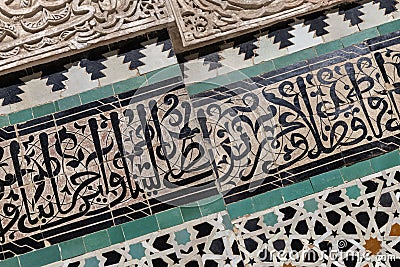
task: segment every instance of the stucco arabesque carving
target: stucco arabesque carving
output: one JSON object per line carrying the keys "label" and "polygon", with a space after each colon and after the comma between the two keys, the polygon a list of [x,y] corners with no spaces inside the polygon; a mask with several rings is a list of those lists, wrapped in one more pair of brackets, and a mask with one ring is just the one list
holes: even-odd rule
{"label": "stucco arabesque carving", "polygon": [[111,42],[117,39],[122,39],[157,28],[168,27],[175,19],[179,34],[174,35],[181,39],[173,42],[181,44],[184,50],[223,38],[234,36],[253,29],[270,25],[283,20],[342,3],[351,0],[0,0],[0,74],[14,70],[26,64],[32,64],[51,59],[60,55],[72,54],[92,46]]}
{"label": "stucco arabesque carving", "polygon": [[268,26],[277,22],[319,10],[331,7],[340,3],[349,2],[353,0],[170,0],[173,4],[177,22],[181,35],[183,47],[185,47],[207,42],[211,40],[242,33],[244,31]]}
{"label": "stucco arabesque carving", "polygon": [[79,50],[120,37],[142,32],[173,21],[172,13],[165,0],[0,0],[0,72],[9,68],[14,68],[21,64],[39,60]]}

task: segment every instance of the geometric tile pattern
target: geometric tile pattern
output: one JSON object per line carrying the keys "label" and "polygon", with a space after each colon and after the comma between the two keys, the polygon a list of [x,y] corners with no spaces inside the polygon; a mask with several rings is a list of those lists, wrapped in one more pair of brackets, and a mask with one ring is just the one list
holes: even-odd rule
{"label": "geometric tile pattern", "polygon": [[[58,60],[4,76],[4,82],[0,86],[0,113],[5,114],[40,105],[100,87],[145,74],[177,63],[168,34],[165,30],[161,30],[110,45],[101,47],[67,57]],[[158,55],[157,58],[153,57],[154,53]]]}
{"label": "geometric tile pattern", "polygon": [[400,211],[399,200],[400,166],[399,166],[314,195],[242,218],[233,221],[235,231],[245,266],[390,266],[398,266],[400,260],[399,217]]}
{"label": "geometric tile pattern", "polygon": [[224,211],[169,228],[75,257],[47,265],[47,267],[64,266],[132,266],[313,266],[319,265],[324,266],[398,266],[400,255],[399,240],[400,210],[399,201],[400,165],[324,191],[234,220]]}

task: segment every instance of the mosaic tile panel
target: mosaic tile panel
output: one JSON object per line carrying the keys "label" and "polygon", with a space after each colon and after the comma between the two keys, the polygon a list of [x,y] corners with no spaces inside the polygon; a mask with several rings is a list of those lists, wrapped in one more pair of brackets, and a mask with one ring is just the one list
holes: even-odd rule
{"label": "mosaic tile panel", "polygon": [[[202,66],[193,68],[190,61],[179,66],[167,32],[163,30],[86,52],[46,65],[38,66],[2,77],[0,97],[3,101],[0,122],[0,143],[0,266],[247,266],[298,266],[355,266],[346,258],[332,260],[323,255],[316,263],[301,259],[292,261],[271,257],[269,250],[266,263],[254,258],[254,247],[267,248],[307,248],[317,250],[317,241],[327,236],[315,222],[327,219],[331,232],[342,231],[341,239],[328,238],[332,248],[346,237],[346,249],[357,252],[382,252],[397,256],[397,219],[390,217],[397,207],[398,168],[359,180],[353,180],[400,164],[399,50],[400,32],[394,32],[399,4],[395,1],[364,1],[343,6],[334,11],[320,12],[277,25],[269,29],[230,40],[208,52],[201,50],[177,58],[192,58]],[[196,80],[198,75],[205,79],[216,77],[226,85],[210,91],[194,89],[187,84]],[[395,266],[393,262],[374,256],[373,263],[362,261],[364,265]],[[347,218],[339,230],[332,222],[339,217]],[[316,226],[312,233],[305,233],[305,226]],[[375,220],[370,226],[364,213]],[[260,237],[259,226],[267,233]],[[335,33],[340,22],[344,28]],[[297,242],[305,236],[310,239]],[[237,226],[231,226],[231,218]]]}
{"label": "mosaic tile panel", "polygon": [[[88,94],[72,95],[57,101],[58,108],[40,118],[25,122],[23,118],[32,118],[32,114],[14,113],[9,120],[16,125],[3,128],[1,132],[3,146],[2,163],[5,175],[2,184],[3,211],[7,214],[2,220],[2,245],[3,257],[7,258],[126,223],[199,200],[222,192],[226,202],[230,203],[305,180],[316,175],[397,149],[399,145],[399,127],[397,75],[390,67],[395,65],[386,50],[395,51],[398,41],[398,32],[314,59],[305,61],[215,90],[189,97],[181,77],[171,78],[175,65],[147,75],[148,86],[132,89],[130,80],[117,82],[110,91],[104,86],[99,93],[108,93],[109,97],[93,101],[98,96]],[[90,52],[80,67],[97,80],[113,78],[103,73],[103,58],[94,63],[88,59],[98,54]],[[327,183],[332,186],[343,183],[343,176],[337,175]],[[139,71],[151,65],[134,61]],[[323,178],[310,181],[316,191]],[[170,55],[172,51],[167,45],[165,52]],[[117,83],[122,93],[116,94]],[[149,46],[159,49],[157,44]]]}
{"label": "mosaic tile panel", "polygon": [[[253,201],[253,205],[261,206],[261,211],[237,218],[228,205],[229,214],[225,211],[217,213],[174,226],[166,224],[172,215],[177,221],[181,216],[185,217],[186,212],[167,212],[157,215],[158,224],[169,229],[158,231],[152,227],[154,221],[148,220],[134,226],[127,224],[119,228],[114,228],[59,244],[59,251],[53,250],[62,261],[51,262],[43,259],[39,260],[29,254],[21,256],[16,266],[35,266],[36,262],[40,262],[42,266],[198,266],[314,266],[318,265],[327,266],[397,266],[400,255],[398,249],[398,221],[399,209],[398,190],[400,165],[377,173],[356,179],[341,186],[327,189],[315,194],[291,201],[294,190],[286,192],[278,190],[273,191],[262,201]],[[130,240],[129,237],[140,235],[138,226],[153,232]],[[269,201],[284,197],[287,203],[281,205]],[[242,201],[241,209],[251,209],[246,201]],[[212,200],[205,204],[210,205]],[[266,209],[270,205],[274,207]]]}
{"label": "mosaic tile panel", "polygon": [[282,205],[242,218],[233,221],[234,230],[237,235],[240,250],[246,266],[392,266],[398,266],[400,257],[398,230],[399,226],[399,192],[400,166],[384,171],[302,199]]}

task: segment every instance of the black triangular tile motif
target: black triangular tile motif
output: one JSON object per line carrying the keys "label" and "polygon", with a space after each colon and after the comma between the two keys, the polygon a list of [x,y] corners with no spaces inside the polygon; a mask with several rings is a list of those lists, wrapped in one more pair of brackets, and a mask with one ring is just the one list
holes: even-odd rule
{"label": "black triangular tile motif", "polygon": [[381,9],[385,9],[385,15],[390,14],[396,11],[397,11],[396,4],[397,6],[398,2],[397,0],[374,0],[374,3],[379,3],[379,8]]}
{"label": "black triangular tile motif", "polygon": [[234,42],[234,47],[236,48],[240,48],[239,53],[240,54],[245,54],[245,60],[247,60],[257,55],[255,52],[257,48],[258,48],[256,44],[257,42],[257,37],[256,39],[253,35],[249,34],[250,35],[245,35],[235,39]]}
{"label": "black triangular tile motif", "polygon": [[106,67],[106,66],[101,63],[106,60],[106,58],[100,54],[98,56],[94,56],[83,59],[80,62],[80,66],[85,69],[88,74],[91,74],[91,80],[94,80],[105,77],[105,74],[101,71],[107,68]]}
{"label": "black triangular tile motif", "polygon": [[326,29],[324,29],[330,25],[324,21],[328,18],[324,12],[317,12],[301,18],[304,19],[304,25],[310,26],[310,32],[313,31],[316,33],[316,36],[322,36],[330,33]]}
{"label": "black triangular tile motif", "polygon": [[17,103],[22,101],[22,100],[18,95],[22,94],[25,92],[24,91],[20,89],[20,86],[25,84],[19,79],[24,76],[25,73],[21,71],[22,72],[17,72],[9,74],[6,75],[2,77],[2,80],[0,84],[0,99],[4,99],[1,105],[4,106]]}
{"label": "black triangular tile motif", "polygon": [[34,68],[35,72],[42,72],[42,79],[47,79],[46,84],[46,85],[51,86],[52,86],[52,91],[54,92],[62,90],[66,88],[64,81],[68,80],[68,77],[64,75],[68,72],[68,69],[64,66],[69,63],[69,59],[68,58],[64,58],[59,60],[38,66],[37,68]]}
{"label": "black triangular tile motif", "polygon": [[173,49],[172,43],[168,34],[168,32],[164,31],[158,31],[154,33],[155,37],[156,39],[157,37],[157,46],[162,45],[163,45],[163,47],[162,52],[169,51],[170,51],[168,58],[175,56],[175,53]]}
{"label": "black triangular tile motif", "polygon": [[204,65],[209,65],[209,71],[211,71],[219,68],[222,67],[222,64],[220,63],[221,57],[219,54],[219,52],[215,52],[208,54],[199,57],[205,60],[204,63]]}
{"label": "black triangular tile motif", "polygon": [[119,49],[119,53],[118,51],[119,56],[123,56],[124,58],[123,63],[130,63],[129,69],[135,69],[141,66],[142,66],[146,65],[141,61],[141,59],[147,57],[141,51],[146,48],[141,44],[144,42],[148,40],[148,39],[143,36],[140,36],[136,38],[136,39],[124,42],[122,46]]}
{"label": "black triangular tile motif", "polygon": [[339,13],[340,15],[344,15],[344,20],[346,21],[350,21],[351,25],[354,26],[363,22],[363,21],[361,18],[364,14],[361,10],[363,6],[360,4],[354,3],[350,3],[344,5],[339,8]]}
{"label": "black triangular tile motif", "polygon": [[54,92],[59,91],[65,89],[65,85],[63,82],[69,79],[63,74],[67,72],[67,70],[65,71],[58,72],[44,76],[44,78],[48,78],[47,79],[46,85],[51,86],[52,86],[52,91]]}
{"label": "black triangular tile motif", "polygon": [[295,20],[290,20],[290,21],[279,23],[269,28],[268,35],[269,38],[274,38],[274,44],[278,43],[280,44],[279,48],[282,49],[295,44],[289,40],[295,37],[290,32],[294,30],[294,28],[288,24],[295,22],[293,21]]}

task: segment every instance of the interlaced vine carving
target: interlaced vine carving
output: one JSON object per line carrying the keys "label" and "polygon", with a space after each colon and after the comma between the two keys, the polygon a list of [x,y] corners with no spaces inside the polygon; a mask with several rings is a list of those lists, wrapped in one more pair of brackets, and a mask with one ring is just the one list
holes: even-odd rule
{"label": "interlaced vine carving", "polygon": [[245,1],[241,0],[178,0],[173,2],[178,14],[177,20],[180,28],[184,46],[188,46],[194,44],[206,41],[216,37],[223,36],[259,26],[267,26],[281,20],[285,19],[332,6],[347,1],[339,0],[249,0]]}
{"label": "interlaced vine carving", "polygon": [[42,59],[52,51],[57,50],[61,53],[68,50],[81,49],[93,44],[154,26],[172,20],[171,13],[168,8],[165,0],[37,0],[0,0],[0,52],[1,68],[6,64],[18,60],[30,58],[40,54]]}

